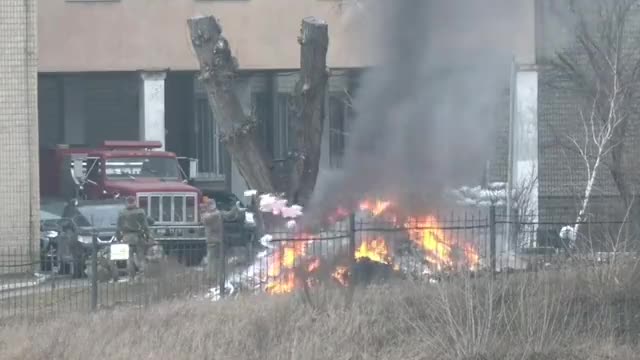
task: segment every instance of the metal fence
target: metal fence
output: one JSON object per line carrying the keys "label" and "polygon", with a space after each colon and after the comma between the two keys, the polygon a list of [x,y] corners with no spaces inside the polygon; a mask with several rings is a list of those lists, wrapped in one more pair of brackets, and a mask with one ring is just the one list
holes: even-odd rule
{"label": "metal fence", "polygon": [[[187,296],[206,301],[226,296],[261,293],[276,295],[318,285],[342,287],[374,281],[401,278],[434,282],[456,274],[480,275],[555,269],[572,257],[581,256],[594,263],[605,261],[612,252],[630,252],[636,239],[628,222],[592,219],[582,225],[574,245],[570,246],[558,236],[568,222],[525,219],[510,222],[491,212],[459,215],[454,214],[419,217],[397,220],[361,219],[354,216],[312,233],[293,231],[271,231],[269,236],[240,247],[229,247],[212,258],[225,266],[207,266],[206,247],[201,243],[186,243],[158,248],[149,256],[143,274],[132,280],[128,277],[126,261],[108,261],[103,249],[94,248],[76,264],[61,263],[54,252],[43,251],[34,259],[29,248],[11,247],[0,252],[0,306],[0,317],[18,317],[61,313],[67,311],[88,311],[120,305],[142,306],[162,300]],[[32,262],[24,262],[30,255]]]}

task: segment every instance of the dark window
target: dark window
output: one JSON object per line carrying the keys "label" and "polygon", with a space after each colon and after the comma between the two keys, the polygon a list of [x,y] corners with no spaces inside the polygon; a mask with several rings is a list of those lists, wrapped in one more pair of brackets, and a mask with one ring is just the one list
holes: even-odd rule
{"label": "dark window", "polygon": [[272,120],[273,116],[273,103],[272,94],[267,92],[252,93],[252,106],[253,114],[257,122],[257,127],[256,136],[258,137],[258,141],[264,145],[269,154],[274,154],[274,132],[273,134],[274,124]]}
{"label": "dark window", "polygon": [[196,148],[196,156],[199,161],[199,176],[216,178],[224,175],[224,151],[221,143],[217,124],[210,108],[207,98],[201,97],[196,100],[196,121],[195,126]]}
{"label": "dark window", "polygon": [[346,145],[348,130],[349,130],[348,125],[346,96],[342,94],[331,94],[329,97],[329,134],[330,164],[331,168],[341,168],[343,160]]}
{"label": "dark window", "polygon": [[105,169],[107,178],[112,179],[128,179],[140,177],[146,178],[179,179],[180,177],[177,159],[173,158],[157,157],[129,157],[127,158],[110,158],[105,161]]}
{"label": "dark window", "polygon": [[105,205],[85,206],[77,207],[75,214],[75,218],[71,218],[78,226],[83,227],[92,226],[98,228],[105,228],[117,226],[117,222],[120,211],[125,208],[125,204],[103,204]]}
{"label": "dark window", "polygon": [[291,116],[291,107],[292,95],[287,93],[278,93],[276,99],[276,118],[274,122],[274,152],[273,154],[275,159],[285,159],[288,155],[289,151],[293,149],[295,136],[295,125]]}
{"label": "dark window", "polygon": [[88,168],[89,168],[87,176],[88,180],[90,180],[96,183],[98,183],[100,180],[102,176],[102,162],[99,158],[94,160],[88,160]]}

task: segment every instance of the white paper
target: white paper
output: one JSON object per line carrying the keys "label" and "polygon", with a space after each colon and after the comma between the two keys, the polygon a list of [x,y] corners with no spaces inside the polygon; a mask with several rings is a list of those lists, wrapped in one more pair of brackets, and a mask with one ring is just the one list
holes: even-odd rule
{"label": "white paper", "polygon": [[111,245],[110,246],[110,260],[128,260],[129,258],[129,245],[127,244],[113,244]]}

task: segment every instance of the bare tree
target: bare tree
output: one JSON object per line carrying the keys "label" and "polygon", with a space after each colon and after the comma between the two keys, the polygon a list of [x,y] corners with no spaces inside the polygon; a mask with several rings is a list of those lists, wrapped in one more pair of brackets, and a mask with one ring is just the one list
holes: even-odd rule
{"label": "bare tree", "polygon": [[578,100],[580,120],[582,131],[564,135],[579,156],[585,167],[586,180],[574,226],[571,230],[574,235],[579,233],[580,225],[587,219],[587,213],[598,180],[608,171],[614,182],[625,208],[630,209],[634,198],[629,182],[625,174],[625,142],[630,121],[637,118],[636,104],[640,88],[640,54],[635,34],[631,34],[628,25],[636,10],[639,0],[606,0],[578,1],[570,0],[569,4],[576,21],[576,41],[575,45],[557,53],[550,65],[556,79],[562,89],[569,92]]}
{"label": "bare tree", "polygon": [[[273,171],[273,160],[255,135],[257,124],[255,117],[246,115],[234,90],[234,81],[238,66],[236,59],[232,56],[228,41],[222,34],[222,29],[217,19],[212,16],[189,18],[188,25],[190,30],[192,45],[200,65],[200,78],[207,92],[210,106],[219,121],[222,140],[248,186],[262,193],[273,193],[277,188],[277,178]],[[292,169],[286,182],[290,185],[287,194],[290,201],[304,203],[309,199],[315,186],[319,165],[324,114],[323,108],[328,77],[326,65],[326,56],[328,48],[328,27],[326,23],[310,16],[302,21],[301,33],[298,39],[301,46],[301,65],[300,78],[296,88],[296,102],[294,118],[296,123],[295,140],[295,149],[290,152],[288,159]]]}

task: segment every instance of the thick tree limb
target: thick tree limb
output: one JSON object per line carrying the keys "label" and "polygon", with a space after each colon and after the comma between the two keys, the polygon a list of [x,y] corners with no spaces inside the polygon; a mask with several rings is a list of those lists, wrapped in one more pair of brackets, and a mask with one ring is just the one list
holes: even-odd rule
{"label": "thick tree limb", "polygon": [[222,30],[216,19],[212,16],[189,18],[188,23],[193,48],[200,65],[200,78],[206,90],[211,108],[218,123],[223,142],[249,187],[265,193],[274,192],[274,186],[271,175],[271,161],[254,134],[256,129],[256,121],[245,114],[235,92],[234,83],[237,67],[237,62],[233,57],[227,40],[222,35]]}
{"label": "thick tree limb", "polygon": [[[188,24],[190,29],[192,44],[199,62],[201,71],[200,78],[206,89],[210,105],[218,121],[224,143],[249,187],[262,193],[275,192],[275,185],[272,161],[255,136],[256,121],[245,114],[234,90],[234,79],[237,68],[237,64],[231,53],[227,40],[221,34],[222,30],[216,19],[211,16],[189,19]],[[324,108],[328,77],[326,58],[328,47],[328,26],[324,21],[311,17],[303,19],[299,41],[301,48],[301,65],[300,78],[296,87],[295,125],[295,146],[290,156],[291,164],[288,197],[291,202],[305,204],[310,198],[316,183],[321,155],[321,143],[324,124]]]}
{"label": "thick tree limb", "polygon": [[293,166],[292,166],[289,197],[292,202],[304,204],[309,200],[315,186],[318,173],[321,154],[321,143],[324,124],[324,109],[328,78],[328,71],[326,63],[326,57],[329,41],[327,24],[323,21],[313,17],[303,19],[301,27],[301,34],[298,40],[301,46],[301,69],[296,91],[298,99],[295,139],[296,149],[293,154]]}

